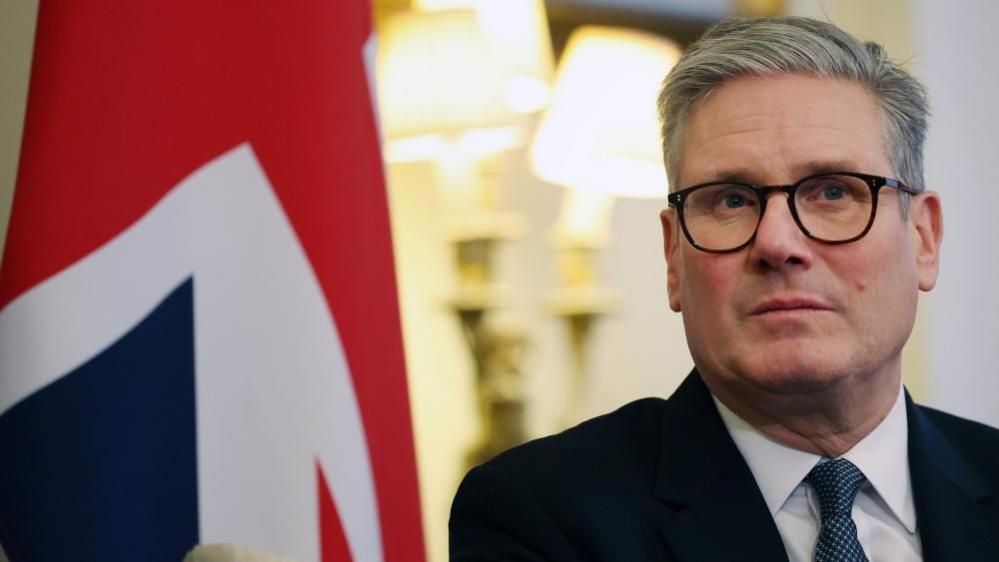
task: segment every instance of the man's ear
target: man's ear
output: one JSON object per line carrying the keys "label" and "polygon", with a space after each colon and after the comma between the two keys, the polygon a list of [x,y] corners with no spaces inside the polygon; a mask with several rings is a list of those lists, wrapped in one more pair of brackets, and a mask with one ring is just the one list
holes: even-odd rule
{"label": "man's ear", "polygon": [[939,270],[940,249],[943,233],[943,222],[941,204],[939,196],[936,192],[928,191],[913,196],[910,217],[913,227],[912,241],[918,276],[919,288],[923,291],[930,291],[935,285]]}
{"label": "man's ear", "polygon": [[669,207],[660,212],[660,216],[663,233],[664,253],[667,264],[667,289],[670,308],[675,312],[681,312],[681,285],[682,257],[679,251],[680,235],[678,217],[675,211]]}

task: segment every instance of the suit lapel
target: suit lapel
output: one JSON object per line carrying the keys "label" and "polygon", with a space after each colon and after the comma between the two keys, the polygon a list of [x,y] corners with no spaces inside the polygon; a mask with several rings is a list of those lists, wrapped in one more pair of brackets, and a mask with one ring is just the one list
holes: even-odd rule
{"label": "suit lapel", "polygon": [[909,434],[909,457],[918,528],[923,551],[923,557],[926,562],[999,560],[999,519],[985,504],[993,494],[988,486],[962,458],[920,407],[915,405],[907,393],[906,400]]}
{"label": "suit lapel", "polygon": [[666,541],[678,560],[772,561],[788,559],[779,533],[752,474],[728,433],[700,376],[694,370],[670,399],[664,414],[659,467],[654,494],[664,505],[664,516],[660,527]]}

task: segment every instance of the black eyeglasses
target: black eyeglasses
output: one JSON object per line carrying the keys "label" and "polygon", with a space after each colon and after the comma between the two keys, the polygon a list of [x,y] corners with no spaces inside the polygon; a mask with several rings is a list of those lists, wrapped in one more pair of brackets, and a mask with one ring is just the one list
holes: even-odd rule
{"label": "black eyeglasses", "polygon": [[695,185],[670,194],[667,199],[668,204],[677,208],[681,224],[688,241],[699,250],[714,253],[726,253],[740,250],[753,240],[766,207],[768,194],[779,191],[787,194],[790,211],[799,228],[808,237],[827,244],[845,244],[858,240],[867,234],[875,221],[879,189],[885,185],[914,195],[919,192],[896,179],[853,172],[836,172],[811,175],[791,185],[758,186],[736,182],[712,182]]}

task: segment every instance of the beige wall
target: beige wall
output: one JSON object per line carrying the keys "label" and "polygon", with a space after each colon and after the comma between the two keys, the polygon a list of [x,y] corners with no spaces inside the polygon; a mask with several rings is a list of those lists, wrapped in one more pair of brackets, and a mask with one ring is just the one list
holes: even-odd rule
{"label": "beige wall", "polygon": [[984,1],[951,3],[928,0],[913,1],[916,68],[928,88],[932,113],[926,151],[926,183],[941,194],[945,228],[940,278],[932,294],[934,322],[930,325],[931,373],[927,387],[931,405],[999,427],[999,379],[996,367],[999,362],[999,346],[995,345],[999,328],[999,293],[995,290],[999,277],[999,262],[994,245],[999,192],[995,185],[999,122],[995,92],[999,91],[999,76],[995,54],[999,49],[994,27],[999,15],[999,4]]}
{"label": "beige wall", "polygon": [[0,257],[3,253],[16,175],[21,140],[30,66],[38,4],[38,0],[8,0],[0,3],[0,151]]}

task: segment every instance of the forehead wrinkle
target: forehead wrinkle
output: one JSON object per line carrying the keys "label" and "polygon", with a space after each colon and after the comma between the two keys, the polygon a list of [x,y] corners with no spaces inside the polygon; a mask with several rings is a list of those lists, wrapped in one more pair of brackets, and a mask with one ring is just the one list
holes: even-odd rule
{"label": "forehead wrinkle", "polygon": [[[726,117],[710,111],[701,115],[707,118],[700,121],[693,119],[686,139],[685,148],[689,145],[691,140],[707,138],[706,146],[735,137],[737,139],[745,135],[758,136],[767,141],[787,141],[789,136],[798,133],[805,128],[815,131],[829,131],[852,138],[856,136],[855,121],[845,120],[832,123],[827,119],[812,112],[789,110],[776,115],[764,113]],[[880,116],[875,110],[872,115],[876,121],[875,126],[880,126]],[[829,112],[827,107],[823,112]]]}

